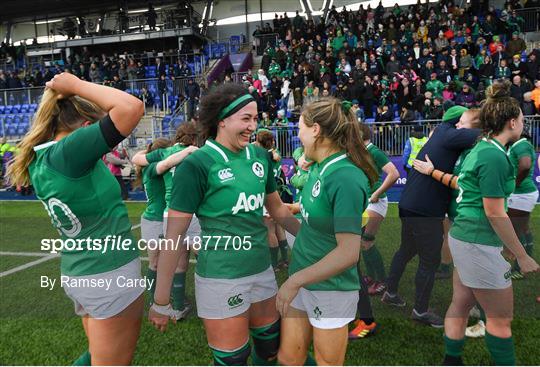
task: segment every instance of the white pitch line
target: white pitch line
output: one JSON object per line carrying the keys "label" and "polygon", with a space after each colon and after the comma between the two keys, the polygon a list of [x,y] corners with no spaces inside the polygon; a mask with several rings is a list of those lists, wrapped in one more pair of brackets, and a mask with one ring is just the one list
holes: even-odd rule
{"label": "white pitch line", "polygon": [[29,268],[37,265],[55,258],[58,256],[56,255],[49,255],[51,256],[46,256],[39,259],[22,265],[0,273],[0,278],[20,271],[25,270]]}
{"label": "white pitch line", "polygon": [[133,230],[141,227],[141,223],[138,224],[133,226],[130,228]]}
{"label": "white pitch line", "polygon": [[0,251],[0,256],[19,256],[38,257],[44,257],[52,255],[57,256],[59,255],[57,255],[48,253],[38,252],[14,252],[4,251]]}

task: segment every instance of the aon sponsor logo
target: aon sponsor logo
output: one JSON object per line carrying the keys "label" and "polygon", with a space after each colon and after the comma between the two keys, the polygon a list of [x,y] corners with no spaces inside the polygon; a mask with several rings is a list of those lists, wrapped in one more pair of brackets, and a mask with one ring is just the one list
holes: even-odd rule
{"label": "aon sponsor logo", "polygon": [[239,195],[236,205],[232,209],[232,214],[236,214],[241,211],[247,212],[256,210],[264,206],[264,193],[260,193],[253,195],[246,196],[246,193],[242,192]]}

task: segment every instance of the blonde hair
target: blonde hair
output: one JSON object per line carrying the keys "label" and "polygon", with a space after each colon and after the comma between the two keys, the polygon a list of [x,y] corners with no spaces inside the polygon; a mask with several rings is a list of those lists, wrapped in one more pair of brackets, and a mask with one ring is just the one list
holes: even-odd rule
{"label": "blonde hair", "polygon": [[51,89],[46,89],[42,97],[30,130],[18,145],[19,150],[7,169],[7,173],[13,185],[18,185],[25,186],[30,184],[30,180],[28,168],[35,157],[34,147],[41,144],[52,140],[59,132],[71,132],[78,128],[82,122],[87,121],[95,122],[104,116],[104,111],[92,102],[77,96],[59,99],[58,93]]}
{"label": "blonde hair", "polygon": [[316,122],[321,126],[321,133],[315,142],[315,146],[320,139],[325,138],[329,139],[335,147],[346,151],[348,156],[355,165],[363,170],[372,185],[378,180],[378,174],[370,155],[363,143],[363,136],[358,122],[350,109],[342,104],[337,98],[326,98],[318,101],[315,101],[308,105],[302,113],[305,124],[310,127]]}

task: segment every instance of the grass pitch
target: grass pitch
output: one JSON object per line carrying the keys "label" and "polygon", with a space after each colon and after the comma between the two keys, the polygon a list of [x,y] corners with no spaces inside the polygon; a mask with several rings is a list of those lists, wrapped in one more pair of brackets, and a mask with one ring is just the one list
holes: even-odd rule
{"label": "grass pitch", "polygon": [[[54,258],[11,274],[0,277],[0,365],[69,365],[88,347],[80,319],[74,315],[72,304],[58,285],[51,291],[40,288],[40,276],[59,277],[60,258]],[[412,323],[409,318],[414,300],[414,277],[417,261],[413,260],[408,266],[400,285],[400,294],[408,301],[404,309],[395,309],[382,304],[377,296],[371,298],[376,319],[380,327],[376,336],[350,343],[347,351],[346,365],[437,365],[441,363],[444,351],[442,331]],[[39,252],[41,238],[57,238],[41,202],[0,202],[0,273],[22,266],[40,258],[29,253]],[[159,334],[145,319],[133,364],[138,365],[209,365],[213,358],[207,346],[202,323],[192,314],[188,320],[170,326],[166,334]],[[536,296],[540,295],[540,273],[529,278],[514,282],[515,302],[515,318],[513,328],[518,365],[540,365],[540,305],[535,302]],[[387,269],[400,240],[400,223],[397,214],[397,205],[391,204],[388,217],[383,224],[377,239],[377,245],[383,255]],[[485,365],[492,364],[482,339],[473,340],[468,339],[465,347],[464,358],[466,364]],[[432,297],[432,305],[439,313],[444,314],[451,299],[451,280],[437,280]],[[540,206],[536,206],[531,223],[536,239],[535,258],[540,259],[539,243],[540,239]],[[133,225],[138,224],[144,207],[143,203],[127,203]],[[188,273],[188,297],[193,300],[193,266]],[[282,271],[277,276],[281,282],[287,275]],[[138,237],[140,230],[134,230]]]}

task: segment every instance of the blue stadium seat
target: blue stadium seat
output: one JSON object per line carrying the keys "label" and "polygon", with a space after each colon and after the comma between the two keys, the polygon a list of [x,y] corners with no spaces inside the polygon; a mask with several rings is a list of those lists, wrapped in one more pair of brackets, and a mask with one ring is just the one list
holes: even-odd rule
{"label": "blue stadium seat", "polygon": [[13,105],[12,113],[19,113],[21,108],[21,105],[17,104],[15,105]]}
{"label": "blue stadium seat", "polygon": [[5,134],[9,136],[13,136],[17,135],[17,132],[15,127],[13,126],[9,126],[7,129],[7,134]]}
{"label": "blue stadium seat", "polygon": [[365,123],[374,123],[375,121],[375,119],[373,118],[366,118],[365,121]]}
{"label": "blue stadium seat", "polygon": [[4,114],[5,108],[5,106],[4,105],[0,105],[0,114]]}

